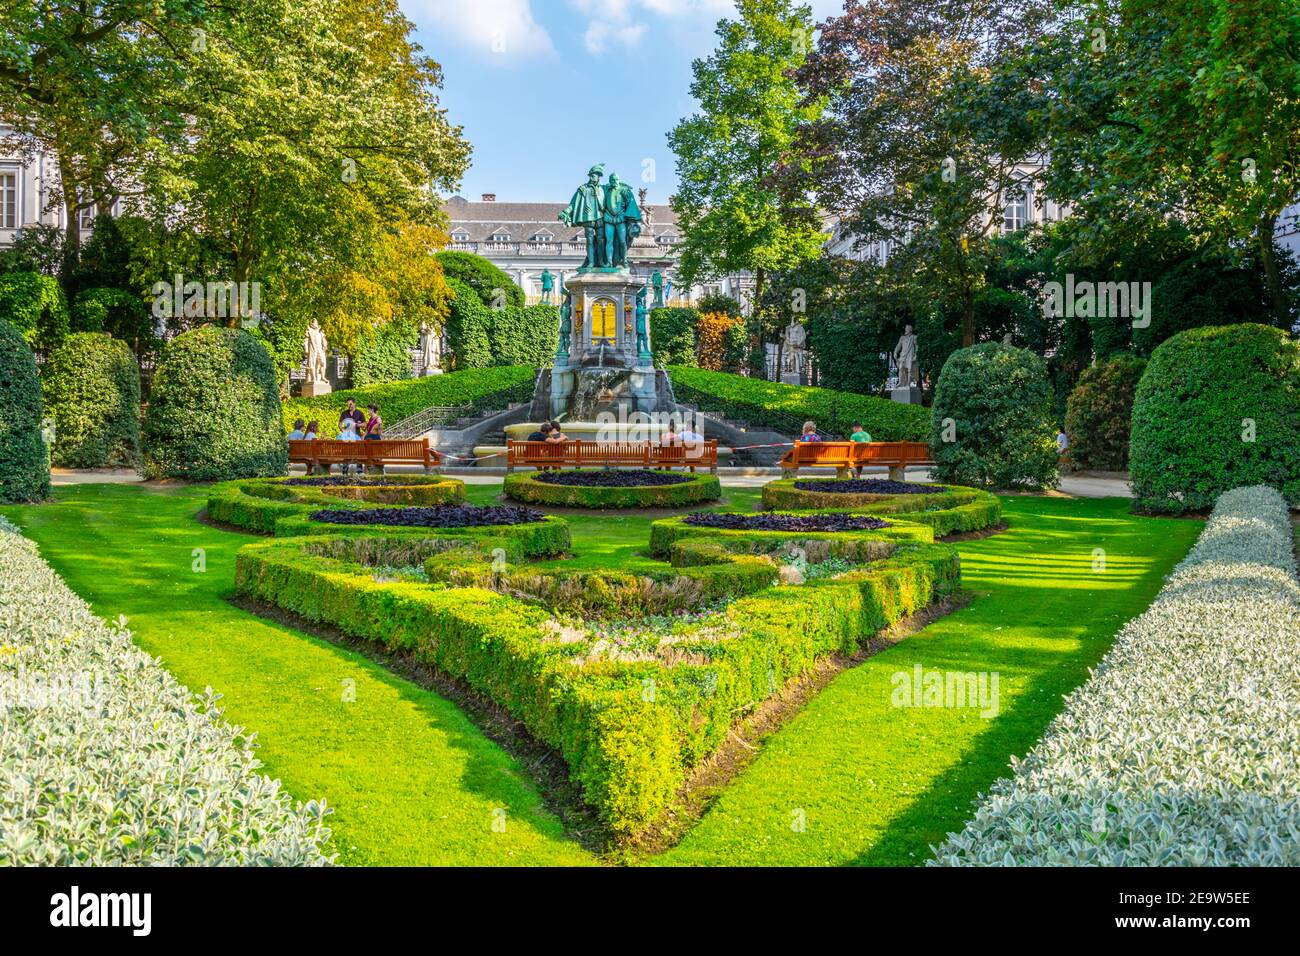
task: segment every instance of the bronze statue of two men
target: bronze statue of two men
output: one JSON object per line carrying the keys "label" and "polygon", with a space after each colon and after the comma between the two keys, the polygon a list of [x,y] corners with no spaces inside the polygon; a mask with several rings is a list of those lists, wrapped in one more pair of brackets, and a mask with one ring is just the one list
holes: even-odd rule
{"label": "bronze statue of two men", "polygon": [[557,217],[568,226],[581,226],[586,233],[587,255],[583,268],[627,268],[630,246],[641,233],[642,214],[633,190],[615,174],[610,174],[608,183],[601,185],[604,169],[603,165],[598,165],[589,170],[588,181],[578,188],[567,208]]}

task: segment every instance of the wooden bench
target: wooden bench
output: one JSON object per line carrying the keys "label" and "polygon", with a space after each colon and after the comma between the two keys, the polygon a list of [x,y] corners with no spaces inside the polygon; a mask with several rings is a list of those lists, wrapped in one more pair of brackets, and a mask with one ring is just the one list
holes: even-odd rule
{"label": "wooden bench", "polygon": [[310,475],[320,468],[327,470],[333,465],[357,465],[367,469],[377,468],[381,470],[386,465],[419,465],[427,472],[441,464],[441,456],[430,447],[426,438],[414,439],[359,441],[348,442],[336,440],[298,440],[289,442],[289,462],[306,464]]}
{"label": "wooden bench", "polygon": [[864,467],[877,466],[888,467],[890,480],[903,481],[907,467],[934,466],[928,444],[920,442],[799,442],[780,460],[780,466],[787,475],[797,475],[800,468],[817,467],[835,467],[838,477],[844,478]]}
{"label": "wooden bench", "polygon": [[679,445],[658,445],[647,442],[609,442],[593,441],[543,442],[509,441],[507,445],[507,471],[512,471],[517,467],[531,467],[541,469],[568,467],[619,467],[669,469],[677,467],[689,468],[693,472],[698,468],[707,467],[713,473],[717,472],[718,456],[717,441],[709,441]]}

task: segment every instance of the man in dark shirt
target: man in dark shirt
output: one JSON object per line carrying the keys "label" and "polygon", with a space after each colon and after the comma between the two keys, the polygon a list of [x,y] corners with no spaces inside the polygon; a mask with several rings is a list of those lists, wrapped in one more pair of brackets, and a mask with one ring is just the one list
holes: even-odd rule
{"label": "man in dark shirt", "polygon": [[350,419],[355,423],[359,434],[366,422],[366,417],[364,413],[358,409],[354,399],[348,399],[346,409],[340,414],[339,423],[339,430],[342,432],[343,422]]}
{"label": "man in dark shirt", "polygon": [[526,440],[530,442],[542,442],[546,440],[551,431],[551,427],[549,423],[542,423],[539,428],[528,436]]}

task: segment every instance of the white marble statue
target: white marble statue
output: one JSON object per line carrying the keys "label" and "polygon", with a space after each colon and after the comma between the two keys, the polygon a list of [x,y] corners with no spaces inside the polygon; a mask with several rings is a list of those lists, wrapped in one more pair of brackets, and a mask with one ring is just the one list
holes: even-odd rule
{"label": "white marble statue", "polygon": [[305,383],[312,386],[327,385],[327,363],[328,345],[326,337],[318,321],[314,318],[309,325],[304,343],[304,356],[306,368]]}
{"label": "white marble statue", "polygon": [[427,322],[421,324],[419,346],[423,376],[431,376],[443,374],[441,366],[441,353],[442,349],[441,334],[431,329]]}
{"label": "white marble statue", "polygon": [[803,324],[797,321],[792,321],[785,331],[784,335],[786,359],[790,370],[795,373],[801,373],[804,369],[806,362],[806,349],[807,335]]}
{"label": "white marble statue", "polygon": [[893,352],[893,356],[899,372],[898,388],[918,387],[919,383],[919,372],[917,342],[917,338],[911,325],[906,325],[904,334]]}

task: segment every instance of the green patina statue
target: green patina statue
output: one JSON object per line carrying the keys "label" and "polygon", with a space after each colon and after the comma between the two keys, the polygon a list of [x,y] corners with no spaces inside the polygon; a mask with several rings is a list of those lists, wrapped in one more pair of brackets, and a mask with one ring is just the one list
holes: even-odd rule
{"label": "green patina statue", "polygon": [[651,280],[654,293],[653,308],[661,308],[665,306],[664,293],[664,278],[662,272],[655,270]]}
{"label": "green patina statue", "polygon": [[570,354],[573,314],[573,300],[572,293],[563,287],[563,281],[560,290],[562,301],[560,312],[560,335],[558,355],[566,358]]}
{"label": "green patina statue", "polygon": [[628,255],[633,241],[640,235],[642,215],[633,190],[615,174],[611,173],[605,192],[604,228],[607,266],[625,269],[628,265]]}
{"label": "green patina statue", "polygon": [[554,276],[548,269],[544,269],[540,277],[542,296],[542,302],[549,304],[552,299],[552,295],[554,288]]}
{"label": "green patina statue", "polygon": [[583,227],[586,236],[587,254],[582,270],[602,269],[621,270],[628,268],[628,254],[632,244],[641,233],[642,214],[633,190],[616,175],[611,173],[607,184],[601,185],[604,169],[603,165],[596,165],[589,171],[588,182],[578,188],[566,209],[561,211],[558,218],[567,225]]}
{"label": "green patina statue", "polygon": [[558,219],[567,225],[583,227],[586,235],[587,255],[583,269],[603,267],[603,247],[602,236],[605,213],[605,193],[600,184],[604,171],[603,165],[596,165],[588,173],[588,182],[578,187],[567,208],[560,212]]}

